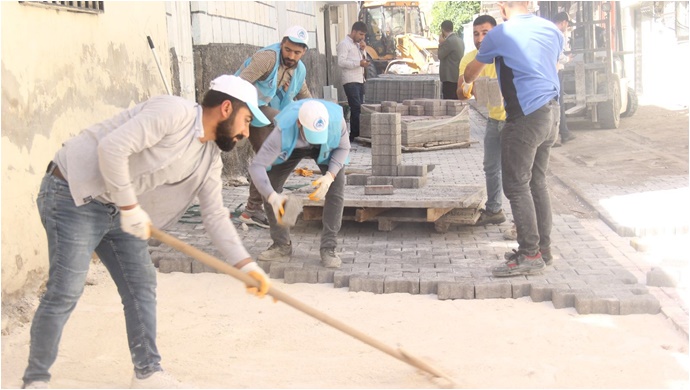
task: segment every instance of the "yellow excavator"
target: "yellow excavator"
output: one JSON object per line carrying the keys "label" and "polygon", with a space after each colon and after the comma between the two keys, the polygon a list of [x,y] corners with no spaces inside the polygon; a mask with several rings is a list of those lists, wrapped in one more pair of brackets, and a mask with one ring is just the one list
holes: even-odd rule
{"label": "yellow excavator", "polygon": [[371,58],[377,74],[437,74],[439,65],[438,54],[438,41],[431,36],[423,14],[417,1],[363,1],[361,5],[358,19],[366,24],[368,29],[365,40],[367,44],[367,52]]}

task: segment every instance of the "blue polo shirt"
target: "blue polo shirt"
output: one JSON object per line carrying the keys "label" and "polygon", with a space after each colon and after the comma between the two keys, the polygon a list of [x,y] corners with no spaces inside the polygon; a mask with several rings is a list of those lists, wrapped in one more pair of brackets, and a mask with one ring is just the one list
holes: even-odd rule
{"label": "blue polo shirt", "polygon": [[485,37],[481,44],[476,60],[482,63],[489,64],[495,60],[501,91],[505,100],[507,121],[512,121],[535,111],[553,99],[557,99],[560,92],[560,86],[556,66],[563,44],[563,36],[552,22],[531,14],[513,16],[507,21],[493,28]]}

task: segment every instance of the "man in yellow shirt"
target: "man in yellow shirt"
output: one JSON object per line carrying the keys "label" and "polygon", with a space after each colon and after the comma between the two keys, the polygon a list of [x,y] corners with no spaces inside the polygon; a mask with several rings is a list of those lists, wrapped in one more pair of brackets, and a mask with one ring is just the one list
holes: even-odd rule
{"label": "man in yellow shirt", "polygon": [[[485,207],[475,225],[500,224],[507,221],[502,209],[502,192],[500,132],[505,124],[506,112],[502,105],[496,106],[488,105],[489,115],[484,140],[484,157],[483,166],[486,178],[487,200]],[[463,75],[466,67],[476,56],[484,36],[498,23],[491,15],[480,15],[473,23],[473,38],[476,49],[466,54],[460,63],[457,95],[460,100],[468,100],[474,93],[470,85],[465,85]],[[495,64],[489,64],[483,68],[479,76],[498,79]]]}

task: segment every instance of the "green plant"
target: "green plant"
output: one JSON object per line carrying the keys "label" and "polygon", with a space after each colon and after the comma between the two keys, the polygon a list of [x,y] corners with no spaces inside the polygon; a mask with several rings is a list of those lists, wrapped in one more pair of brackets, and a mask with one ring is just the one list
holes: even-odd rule
{"label": "green plant", "polygon": [[431,11],[431,20],[429,24],[432,34],[440,34],[440,25],[445,20],[449,20],[453,22],[455,32],[458,31],[462,28],[462,25],[472,21],[474,16],[480,12],[481,1],[434,1]]}

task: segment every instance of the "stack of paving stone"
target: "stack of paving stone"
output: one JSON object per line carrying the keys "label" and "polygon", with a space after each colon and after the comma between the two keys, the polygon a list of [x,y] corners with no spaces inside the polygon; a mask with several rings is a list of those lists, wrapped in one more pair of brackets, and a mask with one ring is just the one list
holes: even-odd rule
{"label": "stack of paving stone", "polygon": [[378,195],[389,194],[393,192],[393,188],[422,188],[427,182],[427,165],[402,165],[401,138],[401,115],[397,113],[381,113],[372,116],[371,131],[372,175],[356,174],[347,175],[347,185],[365,185],[365,194]]}
{"label": "stack of paving stone", "polygon": [[401,145],[405,147],[436,145],[443,143],[447,144],[466,143],[470,142],[469,114],[468,104],[457,100],[425,99],[409,99],[400,103],[393,101],[385,101],[379,104],[362,104],[362,114],[360,118],[360,137],[366,139],[372,139],[372,125],[377,115],[388,113],[397,113],[401,115]]}
{"label": "stack of paving stone", "polygon": [[367,102],[374,103],[379,103],[385,101],[401,101],[407,99],[427,98],[432,99],[440,99],[441,85],[438,75],[382,75],[367,80],[365,85],[366,97]]}
{"label": "stack of paving stone", "polygon": [[481,77],[475,80],[473,88],[478,106],[484,107],[488,105],[493,106],[499,106],[503,105],[503,98],[500,90],[500,86],[496,78]]}

